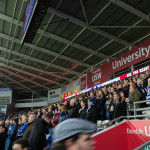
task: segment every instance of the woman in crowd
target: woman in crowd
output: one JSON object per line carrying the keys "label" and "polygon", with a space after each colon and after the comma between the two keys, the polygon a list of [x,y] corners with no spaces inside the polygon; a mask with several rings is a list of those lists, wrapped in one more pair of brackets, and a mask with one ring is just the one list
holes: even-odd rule
{"label": "woman in crowd", "polygon": [[[125,100],[126,103],[130,103],[130,109],[133,109],[134,107],[134,102],[140,101],[140,96],[141,96],[139,91],[137,89],[135,85],[131,85],[130,83],[129,94],[128,98]],[[136,107],[139,108],[139,104],[137,104]]]}

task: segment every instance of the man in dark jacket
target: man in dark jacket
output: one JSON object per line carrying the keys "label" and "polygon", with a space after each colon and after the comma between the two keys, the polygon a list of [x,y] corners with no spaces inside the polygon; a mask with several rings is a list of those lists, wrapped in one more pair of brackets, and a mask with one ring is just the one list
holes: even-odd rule
{"label": "man in dark jacket", "polygon": [[85,99],[81,99],[80,106],[81,104],[81,109],[79,111],[79,118],[85,119],[86,112],[87,108],[87,100]]}
{"label": "man in dark jacket", "polygon": [[5,144],[7,137],[7,132],[5,130],[5,122],[4,121],[0,121],[0,150],[4,150],[5,146]]}
{"label": "man in dark jacket", "polygon": [[35,114],[30,114],[29,119],[28,117],[28,122],[29,122],[28,126],[23,136],[24,139],[28,140],[30,136],[32,127],[35,120],[37,118]]}
{"label": "man in dark jacket", "polygon": [[124,94],[125,92],[125,97],[128,97],[129,93],[129,86],[130,88],[129,81],[128,80],[124,80],[124,84],[125,86],[123,88]]}
{"label": "man in dark jacket", "polygon": [[53,118],[54,117],[50,114],[47,114],[43,117],[45,118],[38,119],[35,121],[32,127],[31,133],[29,139],[29,150],[41,150],[45,147],[46,143],[46,138],[47,126],[50,125]]}
{"label": "man in dark jacket", "polygon": [[88,107],[86,111],[85,119],[89,121],[95,122],[96,123],[98,119],[98,113],[97,109],[94,104],[94,100],[91,98],[89,99],[88,100]]}
{"label": "man in dark jacket", "polygon": [[99,97],[97,106],[100,120],[103,120],[101,121],[105,120],[106,116],[106,110],[105,106],[106,102],[106,97],[103,91],[99,90],[98,93],[99,93]]}
{"label": "man in dark jacket", "polygon": [[78,109],[76,105],[77,104],[77,100],[74,98],[72,98],[70,102],[70,104],[69,113],[68,113],[71,119],[72,118],[77,118],[78,116]]}
{"label": "man in dark jacket", "polygon": [[126,107],[125,103],[119,100],[119,94],[118,93],[114,93],[114,97],[113,98],[114,102],[111,106],[110,111],[112,114],[112,119],[118,118],[118,117],[122,116],[126,116]]}

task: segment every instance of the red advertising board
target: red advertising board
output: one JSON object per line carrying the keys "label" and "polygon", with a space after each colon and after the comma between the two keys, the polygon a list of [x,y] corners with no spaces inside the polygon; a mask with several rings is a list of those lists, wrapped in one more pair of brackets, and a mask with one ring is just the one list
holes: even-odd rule
{"label": "red advertising board", "polygon": [[109,80],[109,72],[105,70],[106,69],[102,66],[103,67],[100,67],[94,70],[87,74],[87,88],[89,88],[93,86],[95,86],[99,84]]}
{"label": "red advertising board", "polygon": [[106,68],[109,68],[109,72],[112,73],[114,73],[122,70],[133,65],[150,58],[150,40],[136,47],[117,57],[116,59],[112,60],[109,62],[105,64]]}
{"label": "red advertising board", "polygon": [[132,150],[136,148],[146,142],[150,140],[150,121],[148,120],[136,120],[132,121],[127,121],[110,129],[96,135],[92,138],[96,141],[95,150],[101,150],[99,149],[106,150]]}
{"label": "red advertising board", "polygon": [[87,88],[87,76],[84,76],[80,78],[80,90],[83,90]]}
{"label": "red advertising board", "polygon": [[92,71],[87,74],[87,88],[89,88],[104,82],[109,80],[109,75],[111,75],[126,68],[130,67],[130,66],[138,63],[142,61],[150,58],[150,40],[144,43],[121,55],[115,59],[114,59],[100,67]]}

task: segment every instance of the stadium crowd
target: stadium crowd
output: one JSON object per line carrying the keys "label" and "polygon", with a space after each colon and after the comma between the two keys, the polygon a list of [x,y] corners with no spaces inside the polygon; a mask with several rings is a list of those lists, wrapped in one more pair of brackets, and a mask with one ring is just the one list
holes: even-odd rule
{"label": "stadium crowd", "polygon": [[[150,100],[150,75],[148,70],[144,73],[138,74],[120,81],[112,83],[106,86],[101,87],[88,92],[70,99],[55,103],[48,106],[36,109],[22,114],[18,113],[6,115],[1,116],[0,125],[0,150],[22,150],[16,147],[17,143],[21,144],[21,148],[24,149],[28,147],[29,150],[36,150],[51,149],[49,148],[52,144],[53,138],[55,139],[52,134],[55,127],[62,122],[70,118],[79,118],[90,121],[95,123],[99,120],[111,120],[121,116],[126,116],[128,108],[133,109],[134,105],[132,104],[137,101],[144,100]],[[148,102],[144,105],[138,105],[137,107],[150,107],[150,102]]]}

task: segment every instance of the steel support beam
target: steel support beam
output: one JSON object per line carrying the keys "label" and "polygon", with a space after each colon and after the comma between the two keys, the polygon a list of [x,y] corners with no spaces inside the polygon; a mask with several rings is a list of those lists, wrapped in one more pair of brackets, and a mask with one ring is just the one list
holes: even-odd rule
{"label": "steel support beam", "polygon": [[[14,55],[22,57],[27,59],[31,59],[31,60],[45,65],[58,69],[63,71],[67,71],[74,74],[79,75],[80,75],[80,73],[69,69],[67,69],[63,67],[53,64],[50,63],[42,60],[36,59],[38,58],[31,57],[27,55],[14,51],[9,50],[11,49],[7,49],[7,52],[10,52],[11,51],[11,54],[15,54]],[[0,46],[0,50],[3,51],[5,51],[5,47]]]}
{"label": "steel support beam", "polygon": [[[54,76],[58,78],[64,79],[65,80],[70,81],[70,79],[56,74],[46,71],[44,71],[35,67],[30,66],[26,65],[26,68],[29,69],[42,73],[49,75]],[[22,67],[24,67],[24,64],[11,60],[9,60],[9,63]],[[0,57],[1,60],[6,61],[8,60],[2,57]]]}
{"label": "steel support beam", "polygon": [[102,30],[95,28],[91,27],[84,22],[69,15],[55,9],[51,7],[49,7],[48,11],[52,13],[65,19],[67,19],[72,22],[83,27],[85,27],[90,30],[96,33],[106,37],[107,38],[111,39],[122,44],[126,46],[130,46],[130,43],[115,36]]}
{"label": "steel support beam", "polygon": [[[64,55],[60,55],[60,54],[49,50],[38,46],[36,46],[36,51],[37,49],[40,53],[40,51],[50,55],[55,56],[62,59],[75,63],[79,65],[82,65],[89,68],[89,67],[93,67],[92,66],[86,63],[82,63],[82,62],[66,56]],[[21,40],[14,38],[2,33],[0,33],[0,37],[3,38],[7,39],[11,41],[13,41],[19,44],[21,43]],[[24,46],[31,48],[33,48],[34,50],[35,46],[36,45],[25,43],[24,43]]]}
{"label": "steel support beam", "polygon": [[9,69],[5,69],[1,67],[0,68],[1,70],[15,76],[22,79],[27,81],[38,86],[43,87],[43,88],[47,89],[49,88],[45,86],[40,84],[41,83],[38,83],[29,79],[18,74],[8,70]]}
{"label": "steel support beam", "polygon": [[2,84],[6,87],[10,89],[14,89],[1,80],[0,81],[1,85]]}
{"label": "steel support beam", "polygon": [[47,32],[42,33],[42,30],[40,29],[38,29],[38,33],[42,34],[53,39],[54,39],[63,43],[71,46],[79,49],[84,51],[95,55],[102,58],[106,58],[109,56],[106,55],[91,49],[86,47],[74,42],[68,40],[54,34]]}
{"label": "steel support beam", "polygon": [[[101,53],[86,47],[76,43],[68,40],[56,35],[45,31],[44,33],[43,30],[39,29],[38,29],[37,33],[44,35],[53,39],[59,41],[63,43],[79,49],[95,55],[102,58],[107,58],[107,55]],[[7,17],[7,21],[11,21],[12,19]],[[23,23],[20,24],[19,22],[18,25],[22,26]],[[16,20],[13,22],[16,23]],[[118,40],[119,40],[119,38],[115,39]],[[94,27],[93,30],[95,30]],[[0,16],[1,18],[1,13]],[[35,46],[34,47],[35,49]],[[82,65],[82,62],[81,63]]]}
{"label": "steel support beam", "polygon": [[0,72],[0,75],[14,82],[22,87],[23,87],[31,91],[34,91],[32,89],[17,81],[10,77],[9,77],[6,75]]}
{"label": "steel support beam", "polygon": [[149,15],[146,14],[140,11],[135,8],[120,0],[109,0],[109,1],[122,8],[126,10],[139,17],[142,19],[146,20],[146,21],[150,22],[150,18]]}
{"label": "steel support beam", "polygon": [[23,71],[14,67],[6,65],[5,67],[15,71],[22,72],[20,73],[26,74],[39,79],[42,80],[47,81],[45,82],[53,83],[57,85],[61,86],[61,84],[52,80],[42,77],[32,73],[25,71]]}

